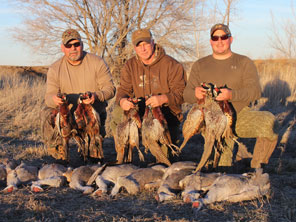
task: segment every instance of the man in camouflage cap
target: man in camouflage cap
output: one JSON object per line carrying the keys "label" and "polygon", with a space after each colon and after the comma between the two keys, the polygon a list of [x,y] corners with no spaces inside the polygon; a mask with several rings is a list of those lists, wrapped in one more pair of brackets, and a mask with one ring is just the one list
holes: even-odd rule
{"label": "man in camouflage cap", "polygon": [[[106,117],[106,112],[107,100],[111,99],[115,94],[115,87],[112,80],[110,71],[105,61],[100,57],[94,54],[89,53],[83,50],[83,43],[80,35],[78,31],[73,29],[67,29],[62,35],[61,51],[65,54],[50,66],[47,75],[45,99],[46,108],[43,110],[42,119],[42,127],[44,142],[47,147],[49,152],[56,158],[64,158],[63,156],[59,155],[62,144],[62,140],[56,133],[51,121],[51,116],[52,110],[56,108],[63,103],[63,99],[58,96],[58,93],[67,94],[67,100],[72,106],[71,111],[72,115],[76,108],[79,96],[82,93],[90,92],[90,97],[81,101],[84,104],[91,104],[99,115],[101,123],[101,135],[104,135],[104,125]],[[98,158],[95,155],[90,157]]]}
{"label": "man in camouflage cap", "polygon": [[[278,135],[276,131],[276,121],[275,117],[272,113],[265,111],[254,111],[248,105],[261,97],[261,88],[258,75],[257,70],[254,64],[248,57],[232,52],[231,47],[233,39],[229,28],[227,25],[219,23],[214,25],[210,31],[210,42],[212,49],[212,54],[198,60],[193,64],[188,82],[183,94],[185,102],[191,103],[195,103],[204,99],[207,91],[200,84],[204,82],[214,84],[220,87],[227,85],[228,88],[221,88],[221,92],[216,98],[217,101],[229,101],[233,106],[236,112],[235,132],[239,138],[257,138],[251,162],[251,168],[260,168],[262,164],[267,164],[277,144]],[[232,166],[232,162],[234,141],[230,139],[226,140],[226,145],[220,158],[219,166],[224,167],[228,167]]]}
{"label": "man in camouflage cap", "polygon": [[225,34],[229,36],[230,38],[231,34],[229,27],[227,25],[220,23],[219,23],[215,25],[211,28],[210,33],[210,35],[213,36],[214,32],[218,30],[223,30]]}
{"label": "man in camouflage cap", "polygon": [[79,33],[75,30],[73,29],[69,29],[65,31],[64,32],[62,35],[62,42],[65,46],[70,40],[77,40],[81,41],[81,37]]}

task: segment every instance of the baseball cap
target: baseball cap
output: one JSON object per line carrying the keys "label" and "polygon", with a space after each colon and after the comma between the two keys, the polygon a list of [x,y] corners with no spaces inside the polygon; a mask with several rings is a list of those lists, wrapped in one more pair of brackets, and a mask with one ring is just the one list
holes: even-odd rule
{"label": "baseball cap", "polygon": [[144,41],[150,43],[152,38],[152,35],[149,29],[141,29],[134,31],[132,34],[132,41],[133,45],[137,46],[139,42]]}
{"label": "baseball cap", "polygon": [[77,33],[79,32],[73,29],[67,29],[67,30],[63,32],[62,37],[62,42],[64,45],[68,43],[71,40],[75,39],[81,41],[81,37],[79,33]]}
{"label": "baseball cap", "polygon": [[213,25],[210,31],[210,35],[212,36],[215,31],[218,30],[222,30],[226,33],[224,34],[227,34],[231,36],[231,33],[229,27],[226,25],[221,23],[217,23],[219,24],[215,24],[214,27]]}

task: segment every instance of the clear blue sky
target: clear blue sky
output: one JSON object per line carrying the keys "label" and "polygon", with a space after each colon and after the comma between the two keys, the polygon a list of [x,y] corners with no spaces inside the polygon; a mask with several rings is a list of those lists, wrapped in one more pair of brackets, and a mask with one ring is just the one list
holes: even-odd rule
{"label": "clear blue sky", "polygon": [[[269,58],[273,53],[269,45],[268,35],[272,35],[271,28],[272,21],[271,19],[270,12],[272,11],[277,20],[281,21],[293,16],[292,15],[291,8],[291,0],[241,0],[237,6],[237,10],[238,18],[230,24],[231,31],[234,38],[234,41],[232,45],[232,50],[238,53],[246,55],[253,59],[264,58]],[[12,39],[9,32],[7,32],[7,28],[20,24],[21,19],[16,10],[9,5],[9,1],[5,0],[0,0],[0,40],[1,44],[0,65],[18,65],[22,66],[45,65],[50,65],[48,64],[43,64],[34,53],[20,43],[13,40]],[[293,0],[294,7],[296,7],[296,0]]]}

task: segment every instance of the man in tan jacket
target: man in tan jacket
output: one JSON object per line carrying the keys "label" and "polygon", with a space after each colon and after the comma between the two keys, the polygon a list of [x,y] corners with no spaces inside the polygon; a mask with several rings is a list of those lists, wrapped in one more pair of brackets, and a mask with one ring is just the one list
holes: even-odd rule
{"label": "man in tan jacket", "polygon": [[[115,87],[113,83],[109,68],[102,58],[94,54],[83,51],[83,42],[79,33],[73,29],[67,29],[62,35],[62,40],[61,49],[64,54],[65,55],[50,66],[47,75],[45,101],[47,108],[43,110],[42,119],[42,126],[44,141],[49,150],[57,150],[61,144],[60,138],[56,138],[50,123],[50,111],[62,103],[62,99],[57,96],[58,92],[67,94],[67,99],[70,104],[74,104],[71,110],[72,113],[76,109],[79,96],[82,93],[91,92],[91,98],[83,100],[83,104],[91,104],[100,116],[101,128],[104,129],[104,125],[106,117],[106,111],[107,101],[115,96]],[[106,132],[102,130],[101,133]]]}
{"label": "man in tan jacket", "polygon": [[[253,157],[251,163],[251,168],[260,168],[262,164],[267,164],[277,144],[278,135],[275,130],[276,120],[274,115],[267,111],[258,111],[250,109],[249,104],[260,98],[261,94],[261,89],[257,70],[254,64],[248,57],[232,52],[231,47],[233,39],[229,27],[223,24],[216,24],[211,28],[210,35],[210,42],[212,49],[212,54],[198,60],[193,64],[187,86],[184,91],[184,101],[190,103],[195,103],[199,100],[204,100],[207,91],[200,84],[204,82],[214,84],[220,87],[227,85],[228,88],[221,88],[221,92],[216,98],[217,101],[229,101],[233,106],[236,112],[236,117],[235,132],[239,138],[257,138],[253,153]],[[228,139],[225,146],[219,162],[219,166],[228,167],[232,166],[232,162],[234,142],[233,140]]]}
{"label": "man in tan jacket", "polygon": [[[132,32],[132,42],[136,55],[127,61],[121,71],[120,85],[117,89],[116,100],[116,104],[119,105],[113,112],[113,120],[111,123],[111,128],[114,133],[116,126],[120,121],[123,110],[127,111],[135,106],[134,104],[127,99],[135,97],[142,99],[139,105],[140,115],[143,117],[145,106],[160,107],[168,123],[169,130],[171,135],[172,141],[175,142],[180,134],[179,129],[179,125],[183,118],[181,107],[183,100],[183,91],[185,87],[185,73],[182,64],[181,64],[173,58],[166,54],[164,49],[160,45],[155,44],[150,30],[146,29],[140,29]],[[149,98],[145,100],[148,95]]]}

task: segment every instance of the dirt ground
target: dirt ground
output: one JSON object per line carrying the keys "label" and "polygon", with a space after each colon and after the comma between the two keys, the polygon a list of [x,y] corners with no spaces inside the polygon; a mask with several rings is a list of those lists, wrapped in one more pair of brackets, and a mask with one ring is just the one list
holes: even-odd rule
{"label": "dirt ground", "polygon": [[[181,198],[163,203],[158,203],[154,198],[156,192],[151,192],[145,191],[138,195],[132,196],[123,191],[114,199],[107,196],[99,197],[93,197],[81,194],[81,192],[73,190],[68,187],[56,188],[45,188],[45,192],[41,193],[32,193],[29,186],[22,187],[15,192],[8,194],[0,194],[0,210],[1,214],[0,221],[278,221],[295,221],[296,213],[296,204],[295,200],[296,196],[296,165],[295,161],[296,153],[293,147],[286,148],[283,153],[279,146],[270,160],[270,164],[265,167],[264,171],[269,173],[271,184],[271,195],[261,199],[232,204],[233,203],[216,203],[205,207],[197,213],[192,209],[191,204],[187,204],[182,202]],[[202,138],[198,135],[193,137],[181,155],[173,161],[190,160],[196,161],[200,158],[201,152]],[[112,138],[106,138],[104,141],[104,150],[107,161],[115,160],[116,156],[114,148],[114,143]],[[34,165],[41,166],[41,163],[51,163],[56,161],[52,157],[47,157],[41,160],[34,159],[26,161]],[[70,165],[77,166],[81,164],[81,160],[72,148],[72,152]],[[236,172],[248,171],[248,160],[245,164],[236,164],[232,170]],[[18,141],[11,141],[2,137],[0,140],[2,144],[13,147]],[[147,163],[153,163],[154,157],[147,155]],[[144,165],[136,160],[135,165]],[[5,184],[1,183],[1,189],[4,189]]]}
{"label": "dirt ground", "polygon": [[[0,193],[0,221],[71,221],[146,221],[177,221],[181,222],[190,221],[268,221],[276,222],[296,221],[296,158],[295,141],[296,137],[295,120],[295,104],[291,103],[286,106],[271,110],[277,117],[281,125],[280,138],[277,147],[270,160],[269,164],[264,167],[264,172],[269,173],[271,185],[271,192],[269,196],[259,199],[237,203],[229,203],[225,202],[212,204],[204,207],[197,213],[191,205],[183,202],[179,196],[174,200],[158,204],[154,197],[156,192],[144,191],[137,195],[130,195],[123,190],[115,199],[108,196],[96,197],[85,195],[66,186],[61,188],[54,188],[46,187],[44,193],[32,193],[29,186],[20,187],[17,191],[8,194]],[[188,143],[179,157],[173,157],[171,162],[189,160],[198,162],[202,154],[203,140],[200,135],[195,135]],[[20,152],[28,147],[34,146],[38,149],[44,145],[39,141],[30,141],[12,138],[0,134],[0,151],[9,153],[12,149],[16,152]],[[109,137],[104,139],[103,147],[106,162],[116,160],[116,155],[113,138]],[[235,163],[231,169],[217,169],[217,171],[225,171],[233,173],[249,172],[249,159],[244,161]],[[33,155],[23,161],[29,164],[40,166],[44,163],[58,162],[48,155],[41,159]],[[76,151],[76,147],[72,143],[70,166],[75,167],[84,164]],[[139,162],[135,151],[136,158],[134,164],[143,167],[154,162],[154,158],[149,154],[145,156],[146,163]],[[254,139],[241,140],[251,152],[254,144]],[[0,191],[6,187],[5,181],[0,183]],[[270,109],[265,106],[265,110]]]}

